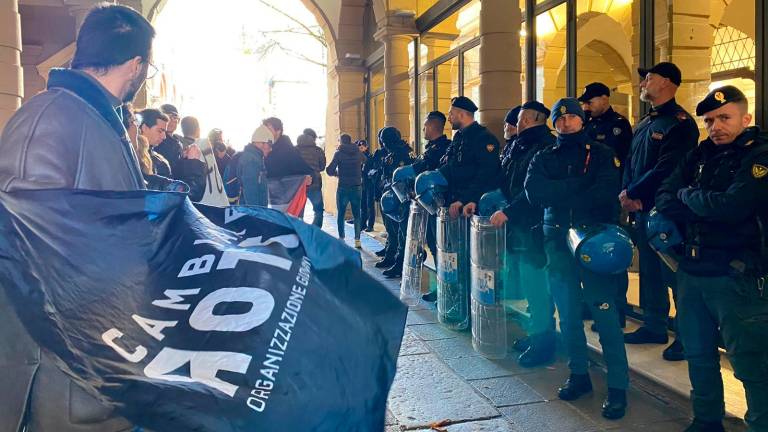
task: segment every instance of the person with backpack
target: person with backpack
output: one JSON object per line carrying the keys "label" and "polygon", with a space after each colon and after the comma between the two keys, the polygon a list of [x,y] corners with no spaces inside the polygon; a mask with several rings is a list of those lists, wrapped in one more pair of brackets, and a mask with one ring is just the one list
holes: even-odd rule
{"label": "person with backpack", "polygon": [[239,191],[238,197],[234,199],[241,205],[268,206],[268,188],[265,159],[272,149],[273,136],[267,127],[262,125],[257,128],[252,135],[251,141],[242,152],[235,155],[230,162],[225,174],[225,187],[232,203],[232,195],[235,190]]}
{"label": "person with backpack", "polygon": [[314,215],[312,224],[318,227],[322,226],[324,207],[322,191],[322,178],[320,173],[326,168],[326,158],[324,150],[316,144],[317,134],[313,129],[307,128],[303,132],[297,139],[297,144],[296,149],[302,158],[314,171],[312,175],[312,183],[307,188],[307,197],[312,204]]}
{"label": "person with backpack", "polygon": [[337,226],[340,239],[344,239],[345,235],[344,217],[347,205],[351,205],[354,223],[355,247],[361,249],[360,235],[361,229],[360,210],[362,187],[362,167],[367,160],[352,141],[351,136],[347,134],[342,134],[339,139],[340,145],[326,171],[328,175],[339,177],[337,193]]}

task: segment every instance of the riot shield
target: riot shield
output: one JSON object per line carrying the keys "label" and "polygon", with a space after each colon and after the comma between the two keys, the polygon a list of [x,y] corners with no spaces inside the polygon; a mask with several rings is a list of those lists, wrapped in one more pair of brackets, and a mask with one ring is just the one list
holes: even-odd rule
{"label": "riot shield", "polygon": [[453,330],[465,330],[469,324],[469,296],[468,271],[467,218],[463,217],[451,219],[448,213],[448,208],[442,207],[437,212],[437,227],[436,231],[437,239],[437,313],[439,322],[446,327]]}
{"label": "riot shield", "polygon": [[400,292],[400,300],[409,306],[414,306],[419,302],[421,295],[422,265],[424,256],[422,252],[425,246],[428,213],[418,202],[412,201],[410,207],[410,215],[408,220],[403,270],[402,274]]}
{"label": "riot shield", "polygon": [[506,315],[503,303],[504,297],[504,274],[506,255],[506,237],[505,226],[497,228],[490,223],[490,217],[474,216],[471,222],[470,238],[471,284],[471,306],[472,340],[474,349],[480,354],[488,358],[500,359],[505,357],[507,352],[506,321]]}

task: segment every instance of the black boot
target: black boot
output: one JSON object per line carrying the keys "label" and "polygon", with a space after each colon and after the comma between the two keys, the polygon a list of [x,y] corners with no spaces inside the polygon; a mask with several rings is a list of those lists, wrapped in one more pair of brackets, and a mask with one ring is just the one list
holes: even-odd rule
{"label": "black boot", "polygon": [[614,420],[624,417],[627,405],[626,390],[620,389],[608,388],[608,394],[602,405],[602,416],[607,419]]}
{"label": "black boot", "polygon": [[390,267],[395,264],[395,262],[394,258],[385,258],[377,262],[374,266],[377,268],[382,268],[386,269]]}
{"label": "black boot", "polygon": [[530,345],[526,351],[517,358],[521,367],[534,367],[551,362],[554,358],[556,345],[555,344],[555,335],[549,332],[530,336]]}
{"label": "black boot", "polygon": [[575,400],[592,391],[592,386],[590,378],[588,374],[571,374],[562,387],[558,389],[558,397],[563,400],[570,401]]}
{"label": "black boot", "polygon": [[403,265],[399,263],[395,263],[393,266],[386,270],[382,273],[386,278],[391,279],[397,278],[401,277],[403,269]]}
{"label": "black boot", "polygon": [[708,422],[694,419],[692,423],[686,428],[684,432],[726,432],[721,422]]}
{"label": "black boot", "polygon": [[663,352],[663,359],[669,361],[681,361],[685,359],[685,355],[682,343],[677,339],[673,343],[668,346]]}
{"label": "black boot", "polygon": [[629,333],[625,333],[624,336],[625,343],[632,344],[645,344],[647,343],[664,344],[668,343],[668,336],[666,332],[662,333],[655,333],[645,327],[639,327],[636,331]]}

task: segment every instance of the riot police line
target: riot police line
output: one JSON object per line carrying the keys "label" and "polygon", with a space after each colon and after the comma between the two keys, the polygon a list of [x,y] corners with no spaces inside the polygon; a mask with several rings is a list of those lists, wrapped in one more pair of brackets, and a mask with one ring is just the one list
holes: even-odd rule
{"label": "riot police line", "polygon": [[[453,331],[471,328],[474,350],[490,359],[507,356],[505,290],[520,288],[529,299],[530,337],[514,342],[522,366],[537,366],[554,360],[554,310],[556,306],[572,375],[557,392],[562,400],[574,400],[591,391],[582,314],[588,308],[599,336],[608,370],[608,394],[602,406],[604,418],[617,419],[626,415],[629,380],[625,343],[666,343],[668,305],[658,298],[672,286],[677,310],[675,342],[663,351],[665,360],[687,360],[691,379],[694,419],[686,431],[721,431],[725,413],[722,383],[719,373],[718,332],[737,378],[745,384],[748,411],[744,418],[751,431],[768,431],[768,320],[768,296],[763,285],[768,271],[768,237],[764,228],[768,212],[764,198],[768,193],[768,145],[758,127],[752,127],[744,94],[731,85],[711,91],[696,109],[710,137],[697,144],[698,130],[692,117],[673,98],[682,81],[678,67],[663,62],[647,70],[641,69],[641,98],[653,106],[632,132],[628,122],[609,106],[609,89],[601,83],[590,84],[579,99],[562,98],[550,109],[533,100],[510,111],[505,121],[506,146],[500,156],[498,143],[474,120],[475,104],[465,97],[454,98],[448,120],[457,134],[433,170],[415,170],[408,164],[395,170],[380,201],[384,216],[407,227],[400,300],[412,306],[422,298],[421,268],[430,221],[436,225],[435,259],[437,274],[436,300],[438,322]],[[641,308],[646,319],[639,331],[623,334],[628,272],[636,250],[640,250]],[[519,267],[522,279],[512,280],[505,267]],[[663,315],[663,334],[653,326],[655,315]],[[496,156],[501,170],[487,169],[490,157]],[[545,125],[549,117],[557,136]],[[546,279],[543,289],[535,278]],[[582,108],[593,108],[592,116]]]}

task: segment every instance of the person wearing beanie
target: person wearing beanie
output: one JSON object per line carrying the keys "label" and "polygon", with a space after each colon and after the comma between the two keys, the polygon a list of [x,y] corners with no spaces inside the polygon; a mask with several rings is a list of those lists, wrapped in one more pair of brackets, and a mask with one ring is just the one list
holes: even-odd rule
{"label": "person wearing beanie", "polygon": [[[394,127],[389,126],[382,129],[380,133],[380,141],[388,153],[382,161],[382,173],[385,189],[389,189],[395,169],[410,164],[414,161],[411,156],[412,150],[402,138],[400,131]],[[383,260],[376,265],[385,268],[383,275],[388,278],[396,278],[401,276],[405,251],[405,244],[407,229],[407,218],[400,222],[396,222],[386,217],[389,226],[387,230],[388,234],[393,236]]]}
{"label": "person wearing beanie", "polygon": [[629,383],[627,359],[617,309],[615,304],[616,276],[594,273],[580,266],[570,249],[567,240],[569,228],[618,223],[616,195],[619,189],[619,162],[613,151],[605,145],[591,141],[584,130],[585,114],[576,98],[562,98],[551,109],[551,119],[558,134],[556,143],[535,155],[530,164],[524,186],[525,192],[531,204],[544,209],[542,220],[547,261],[547,276],[552,296],[559,312],[560,326],[569,359],[570,377],[558,391],[559,398],[568,401],[577,399],[592,391],[592,386],[588,371],[588,351],[581,314],[582,302],[588,304],[598,329],[607,369],[608,395],[602,406],[602,415],[609,420],[624,417],[627,404],[626,393]]}
{"label": "person wearing beanie", "polygon": [[[680,70],[672,63],[662,62],[649,69],[640,69],[640,99],[651,104],[651,111],[636,125],[630,151],[623,172],[622,190],[619,197],[622,208],[629,213],[634,222],[639,261],[639,278],[640,306],[643,312],[643,325],[635,331],[625,335],[625,342],[632,344],[666,344],[668,340],[668,326],[670,307],[668,286],[672,288],[673,296],[677,294],[674,275],[648,244],[647,225],[648,216],[655,205],[655,197],[661,182],[671,174],[674,168],[690,150],[696,147],[699,135],[698,127],[690,114],[675,101],[675,94],[682,81]],[[684,360],[684,355],[682,343],[677,339],[662,352],[665,360]]]}
{"label": "person wearing beanie", "polygon": [[542,209],[531,205],[525,193],[524,183],[530,162],[536,153],[555,144],[555,137],[547,125],[547,121],[550,111],[542,104],[536,101],[530,101],[519,108],[519,122],[516,116],[517,137],[505,150],[506,155],[502,161],[502,178],[500,187],[508,203],[507,207],[492,214],[490,221],[494,226],[500,227],[506,224],[508,257],[507,264],[513,270],[508,273],[516,275],[515,280],[508,281],[508,286],[520,286],[523,294],[528,301],[530,316],[527,329],[528,337],[516,341],[513,347],[522,352],[518,358],[519,364],[524,367],[533,367],[550,362],[554,358],[555,352],[554,309],[544,269],[546,258],[540,241],[539,230],[534,228],[540,224],[542,217]]}
{"label": "person wearing beanie", "polygon": [[483,194],[497,188],[500,175],[500,146],[498,140],[486,128],[475,121],[475,112],[479,109],[470,99],[464,96],[460,96],[452,99],[452,105],[447,117],[455,133],[452,144],[446,155],[446,162],[439,170],[448,182],[448,188],[449,216],[454,219],[461,214],[468,217],[474,214],[480,198]]}
{"label": "person wearing beanie", "polygon": [[354,226],[354,239],[356,248],[361,248],[360,237],[361,230],[360,209],[362,194],[362,168],[365,162],[365,158],[352,141],[350,135],[342,134],[339,139],[339,146],[326,170],[327,175],[338,177],[338,186],[336,195],[337,211],[337,221],[338,235],[340,239],[345,239],[345,229],[344,218],[348,204],[351,208]]}
{"label": "person wearing beanie", "polygon": [[752,127],[747,98],[742,91],[732,85],[713,89],[698,105],[695,113],[703,119],[708,137],[684,157],[670,176],[663,181],[656,196],[656,210],[679,226],[685,247],[675,248],[674,254],[679,257],[677,273],[677,329],[684,346],[692,388],[693,422],[686,431],[723,432],[724,398],[718,344],[720,334],[736,378],[742,381],[746,395],[747,411],[745,419],[750,431],[767,431],[768,427],[768,347],[765,340],[768,330],[768,294],[762,283],[766,274],[765,227],[768,221],[768,139],[759,127]]}
{"label": "person wearing beanie", "polygon": [[250,143],[246,145],[236,165],[237,175],[241,183],[242,190],[239,205],[262,206],[266,207],[268,204],[268,186],[265,159],[271,153],[273,145],[273,136],[269,129],[265,126],[261,125],[253,132]]}

